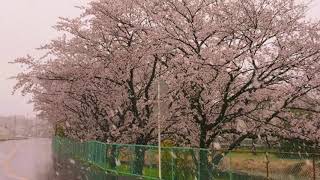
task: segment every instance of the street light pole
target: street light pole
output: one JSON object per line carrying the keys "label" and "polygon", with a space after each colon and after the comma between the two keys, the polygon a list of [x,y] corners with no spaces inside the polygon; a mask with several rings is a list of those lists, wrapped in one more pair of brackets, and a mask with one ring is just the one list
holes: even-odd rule
{"label": "street light pole", "polygon": [[159,169],[159,178],[160,180],[162,179],[161,164],[161,109],[160,105],[161,107],[161,103],[160,98],[161,98],[160,83],[160,75],[161,67],[160,65],[162,64],[159,64],[159,72],[157,82],[157,95],[158,111],[158,117],[157,115],[158,121],[158,154],[159,152],[158,157],[159,165],[158,163]]}

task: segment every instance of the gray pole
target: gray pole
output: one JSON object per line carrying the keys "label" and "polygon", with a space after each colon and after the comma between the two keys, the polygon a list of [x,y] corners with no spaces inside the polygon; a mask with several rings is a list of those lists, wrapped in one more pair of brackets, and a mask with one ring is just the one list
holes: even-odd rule
{"label": "gray pole", "polygon": [[161,107],[160,109],[161,104],[160,100],[161,96],[160,85],[160,73],[161,67],[159,63],[159,72],[157,84],[157,88],[158,92],[157,96],[158,106],[158,149],[159,155],[158,153],[159,158],[158,156],[159,160],[158,158],[159,164],[159,178],[160,180],[162,179],[161,164]]}
{"label": "gray pole", "polygon": [[13,137],[16,137],[16,126],[17,128],[16,116],[14,116],[14,122],[13,133]]}

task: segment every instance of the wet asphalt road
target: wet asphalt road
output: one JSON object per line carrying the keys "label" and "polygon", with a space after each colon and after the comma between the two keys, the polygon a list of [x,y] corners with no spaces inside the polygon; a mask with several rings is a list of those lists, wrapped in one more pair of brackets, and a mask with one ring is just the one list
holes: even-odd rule
{"label": "wet asphalt road", "polygon": [[130,177],[117,177],[108,175],[104,172],[94,170],[87,166],[85,166],[79,163],[73,163],[76,161],[69,159],[60,159],[55,155],[53,155],[51,147],[51,139],[32,138],[34,139],[16,140],[4,141],[0,141],[0,180],[98,180],[136,180],[136,178]]}
{"label": "wet asphalt road", "polygon": [[7,141],[0,141],[0,180],[50,180],[52,176],[53,172],[52,156],[51,145],[51,139],[41,139],[36,139],[17,140]]}

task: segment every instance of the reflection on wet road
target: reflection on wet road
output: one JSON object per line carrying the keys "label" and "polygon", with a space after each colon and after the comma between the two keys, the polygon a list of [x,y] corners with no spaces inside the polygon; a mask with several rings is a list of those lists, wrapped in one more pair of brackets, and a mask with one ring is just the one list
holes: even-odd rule
{"label": "reflection on wet road", "polygon": [[53,165],[52,167],[51,139],[26,139],[28,140],[6,141],[0,142],[0,180],[49,180],[52,173]]}

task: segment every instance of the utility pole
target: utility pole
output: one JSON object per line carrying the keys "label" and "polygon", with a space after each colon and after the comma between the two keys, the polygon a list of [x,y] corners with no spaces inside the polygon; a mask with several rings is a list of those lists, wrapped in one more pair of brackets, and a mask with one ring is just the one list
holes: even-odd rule
{"label": "utility pole", "polygon": [[13,133],[13,138],[16,137],[16,131],[17,124],[16,120],[17,122],[16,116],[15,114],[14,118],[14,122]]}
{"label": "utility pole", "polygon": [[31,133],[30,131],[31,137],[35,137],[35,122],[33,118],[30,118],[31,126]]}
{"label": "utility pole", "polygon": [[37,125],[38,127],[37,120],[38,119],[35,119],[35,136],[38,137],[38,128]]}

